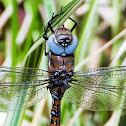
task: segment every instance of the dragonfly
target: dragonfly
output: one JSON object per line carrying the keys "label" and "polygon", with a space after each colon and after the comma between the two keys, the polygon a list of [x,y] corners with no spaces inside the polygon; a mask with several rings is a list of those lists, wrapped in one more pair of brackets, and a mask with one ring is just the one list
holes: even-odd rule
{"label": "dragonfly", "polygon": [[[47,97],[49,90],[52,97],[52,106],[50,114],[50,119],[49,126],[60,126],[60,114],[61,116],[60,108],[62,96],[68,100],[72,103],[80,107],[93,111],[114,110],[126,108],[126,66],[105,67],[88,69],[83,70],[74,72],[74,54],[73,54],[77,47],[78,43],[77,37],[71,33],[77,25],[76,20],[75,22],[72,18],[68,18],[75,23],[70,30],[64,27],[64,26],[55,30],[54,31],[51,25],[55,18],[61,14],[56,14],[58,15],[53,15],[51,19],[48,23],[48,27],[44,28],[44,32],[43,37],[45,39],[45,43],[48,43],[50,50],[48,53],[45,48],[45,53],[48,57],[48,71],[44,70],[35,68],[17,67],[7,67],[1,66],[0,69],[0,111],[6,111],[17,110],[28,107],[33,105],[37,102]],[[49,28],[53,33],[48,39],[47,32]],[[18,98],[18,103],[17,101]]]}

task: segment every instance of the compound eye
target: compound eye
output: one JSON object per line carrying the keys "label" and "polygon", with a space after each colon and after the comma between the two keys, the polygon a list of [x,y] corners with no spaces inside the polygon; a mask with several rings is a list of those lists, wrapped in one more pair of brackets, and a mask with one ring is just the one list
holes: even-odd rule
{"label": "compound eye", "polygon": [[[68,39],[67,40],[66,38],[67,42],[61,42],[61,43],[56,40],[55,35],[51,35],[48,40],[48,44],[50,49],[54,54],[59,55],[63,54],[64,53],[68,55],[72,54],[75,50],[77,46],[78,42],[77,37],[74,35],[72,35],[72,40]],[[63,40],[61,39],[59,40],[63,41],[64,39]]]}

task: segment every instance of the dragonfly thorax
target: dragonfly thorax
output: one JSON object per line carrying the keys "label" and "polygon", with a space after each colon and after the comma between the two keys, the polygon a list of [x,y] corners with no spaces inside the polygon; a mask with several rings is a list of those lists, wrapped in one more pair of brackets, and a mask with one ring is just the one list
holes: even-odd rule
{"label": "dragonfly thorax", "polygon": [[58,87],[56,86],[60,87],[65,86],[67,87],[68,83],[71,82],[72,78],[71,80],[71,76],[68,72],[68,74],[63,72],[61,73],[62,72],[59,73],[55,72],[57,73],[53,75],[53,79],[50,79],[50,83],[51,83],[53,87]]}

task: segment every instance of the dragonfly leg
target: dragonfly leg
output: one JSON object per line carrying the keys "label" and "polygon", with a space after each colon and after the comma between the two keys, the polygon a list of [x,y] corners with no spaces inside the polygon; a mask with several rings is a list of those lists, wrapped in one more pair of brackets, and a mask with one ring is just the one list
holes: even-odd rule
{"label": "dragonfly leg", "polygon": [[46,52],[46,41],[48,40],[47,33],[48,28],[46,29],[44,24],[44,32],[43,37],[45,40],[44,48],[45,52],[45,56],[49,54]]}
{"label": "dragonfly leg", "polygon": [[61,15],[62,13],[62,6],[60,12],[60,13],[56,15],[54,15],[55,13],[52,14],[52,18],[49,20],[47,28],[46,28],[44,24],[44,32],[43,37],[45,40],[44,51],[45,49],[45,55],[49,54],[46,52],[46,41],[48,40],[47,33],[47,32],[50,27],[50,29],[54,34],[55,32],[52,27],[53,26],[51,26],[55,18]]}
{"label": "dragonfly leg", "polygon": [[48,23],[48,26],[53,33],[54,33],[54,31],[51,25],[52,25],[53,22],[55,18],[61,15],[62,13],[62,6],[60,12],[60,13],[56,15],[54,15],[55,13],[52,14],[52,17]]}
{"label": "dragonfly leg", "polygon": [[76,21],[69,17],[69,19],[75,23],[71,29],[70,31],[72,32],[77,25],[77,22]]}
{"label": "dragonfly leg", "polygon": [[60,13],[54,16],[55,13],[52,14],[52,18],[49,20],[47,28],[46,28],[44,24],[44,31],[43,38],[46,40],[48,40],[47,33],[49,27],[50,29],[54,34],[54,31],[51,25],[52,25],[53,22],[55,18],[61,15],[62,13],[62,6],[60,12]]}

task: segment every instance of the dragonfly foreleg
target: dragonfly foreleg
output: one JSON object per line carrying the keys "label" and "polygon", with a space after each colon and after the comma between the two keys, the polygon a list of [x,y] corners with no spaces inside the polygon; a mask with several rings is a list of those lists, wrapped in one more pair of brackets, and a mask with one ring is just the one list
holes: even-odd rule
{"label": "dragonfly foreleg", "polygon": [[69,19],[75,23],[71,29],[70,31],[72,32],[77,25],[77,22],[76,21],[69,17]]}

